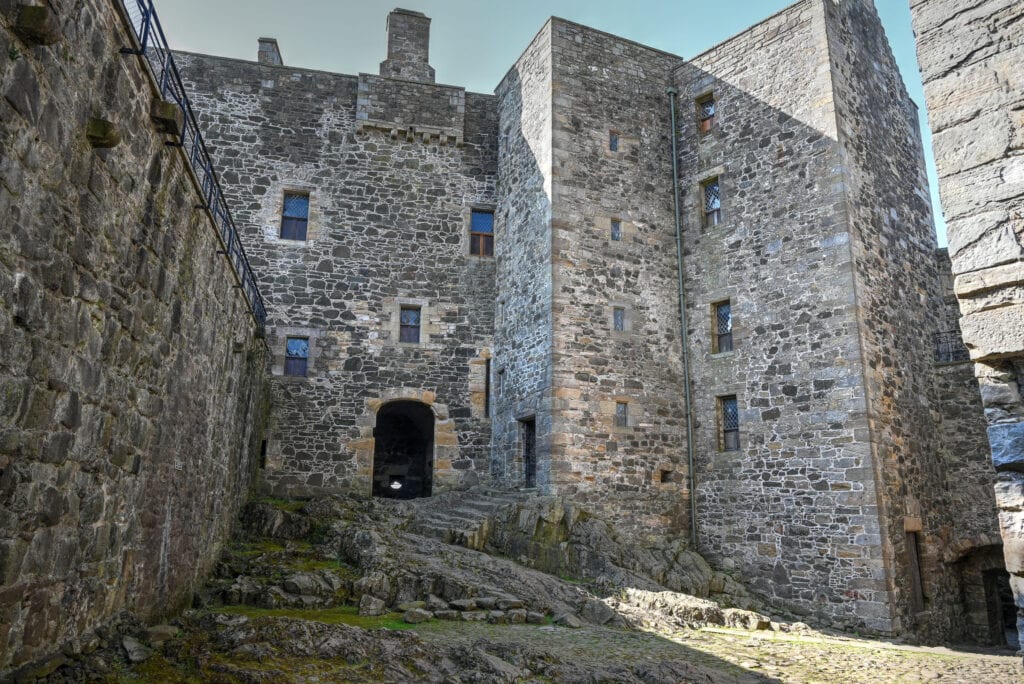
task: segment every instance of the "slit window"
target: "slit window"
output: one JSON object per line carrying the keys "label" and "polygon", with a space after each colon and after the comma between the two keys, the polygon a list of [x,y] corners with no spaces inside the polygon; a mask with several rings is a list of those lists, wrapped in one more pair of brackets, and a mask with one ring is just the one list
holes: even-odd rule
{"label": "slit window", "polygon": [[309,209],[309,194],[285,193],[282,211],[280,237],[283,239],[305,241],[307,237],[307,233]]}
{"label": "slit window", "polygon": [[491,359],[487,358],[485,361],[484,384],[484,411],[485,417],[490,418],[491,416]]}
{"label": "slit window", "polygon": [[614,423],[615,427],[627,427],[629,418],[628,409],[628,403],[620,401],[616,402]]}
{"label": "slit window", "polygon": [[700,133],[704,134],[708,133],[713,129],[716,111],[716,103],[713,95],[710,94],[697,100],[697,113]]}
{"label": "slit window", "polygon": [[614,132],[609,132],[608,143],[608,147],[609,151],[614,152],[619,151],[619,144],[620,142],[618,133],[613,131]]}
{"label": "slit window", "polygon": [[718,397],[719,451],[736,451],[740,450],[739,439],[739,422],[737,397],[733,395]]}
{"label": "slit window", "polygon": [[712,353],[721,353],[733,351],[732,323],[731,304],[730,299],[713,305],[713,318]]}
{"label": "slit window", "polygon": [[622,307],[613,307],[613,331],[625,331],[625,309]]}
{"label": "slit window", "polygon": [[505,369],[499,369],[497,373],[497,377],[496,384],[497,384],[496,393],[498,397],[503,397],[504,393],[505,379]]}
{"label": "slit window", "polygon": [[286,349],[284,369],[284,374],[290,376],[306,377],[308,371],[309,339],[304,337],[288,337],[286,340]]}
{"label": "slit window", "polygon": [[418,307],[410,307],[402,306],[400,310],[400,342],[405,343],[420,343],[421,316],[421,309]]}
{"label": "slit window", "polygon": [[925,596],[923,590],[923,580],[919,544],[919,534],[915,531],[908,531],[905,538],[906,542],[906,551],[908,563],[908,573],[911,586],[910,591],[911,606],[914,612],[922,612],[925,608]]}
{"label": "slit window", "polygon": [[622,223],[620,219],[614,218],[610,222],[610,239],[613,241],[621,241],[622,237]]}
{"label": "slit window", "polygon": [[470,254],[477,256],[493,256],[494,242],[494,215],[492,211],[478,210],[472,210],[471,215],[470,240]]}
{"label": "slit window", "polygon": [[721,196],[719,180],[717,177],[706,181],[702,185],[703,211],[703,222],[705,227],[717,226],[721,221]]}

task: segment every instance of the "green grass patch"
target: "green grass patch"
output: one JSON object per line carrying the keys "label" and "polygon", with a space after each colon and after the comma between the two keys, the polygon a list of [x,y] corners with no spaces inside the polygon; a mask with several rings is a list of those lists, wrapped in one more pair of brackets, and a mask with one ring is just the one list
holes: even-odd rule
{"label": "green grass patch", "polygon": [[291,500],[268,497],[259,499],[256,502],[267,504],[282,511],[291,512],[297,512],[303,509],[307,502],[303,500]]}
{"label": "green grass patch", "polygon": [[313,621],[329,624],[342,624],[367,629],[382,628],[396,630],[410,629],[416,626],[403,622],[400,614],[396,613],[376,617],[359,615],[357,606],[349,606],[321,609],[280,608],[271,609],[237,605],[220,607],[210,612],[244,615],[250,618],[269,617],[281,617]]}

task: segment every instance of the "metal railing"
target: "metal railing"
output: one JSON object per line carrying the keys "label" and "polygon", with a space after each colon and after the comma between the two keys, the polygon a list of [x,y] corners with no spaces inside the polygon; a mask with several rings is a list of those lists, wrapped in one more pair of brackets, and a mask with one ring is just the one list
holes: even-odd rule
{"label": "metal railing", "polygon": [[267,316],[264,302],[216,174],[215,169],[200,132],[197,119],[192,109],[174,59],[151,0],[119,0],[134,35],[136,46],[122,49],[122,53],[138,55],[150,73],[160,97],[165,101],[175,104],[182,110],[184,124],[177,140],[168,144],[181,147],[188,161],[204,203],[200,207],[208,211],[215,224],[223,250],[229,261],[260,331],[264,331]]}
{"label": "metal railing", "polygon": [[953,363],[966,362],[970,361],[970,355],[959,330],[934,333],[933,342],[935,358],[935,363]]}

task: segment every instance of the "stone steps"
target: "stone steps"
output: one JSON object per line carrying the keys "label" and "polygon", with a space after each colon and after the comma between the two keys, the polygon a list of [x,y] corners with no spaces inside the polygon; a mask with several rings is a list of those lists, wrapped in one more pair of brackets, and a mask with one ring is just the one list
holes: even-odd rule
{"label": "stone steps", "polygon": [[416,511],[409,528],[410,532],[437,539],[448,543],[478,550],[483,548],[493,526],[493,519],[504,510],[525,500],[530,495],[502,490],[483,490],[459,494],[455,501],[450,497],[439,497],[435,499],[418,499],[411,502]]}

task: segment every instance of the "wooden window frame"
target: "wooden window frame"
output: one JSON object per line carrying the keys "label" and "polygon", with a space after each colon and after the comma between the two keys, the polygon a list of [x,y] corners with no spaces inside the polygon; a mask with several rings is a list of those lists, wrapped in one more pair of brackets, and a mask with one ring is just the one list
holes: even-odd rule
{"label": "wooden window frame", "polygon": [[[714,176],[702,181],[700,185],[700,196],[702,215],[702,225],[706,228],[711,228],[720,225],[722,222],[721,200],[722,194],[720,176]],[[707,192],[711,186],[716,186],[718,190],[718,209],[708,209]]]}
{"label": "wooden window frame", "polygon": [[[712,326],[712,334],[711,339],[712,353],[716,354],[733,352],[734,348],[732,308],[732,303],[730,298],[713,303],[711,306]],[[728,332],[723,333],[720,328],[720,317],[719,312],[722,306],[729,306],[729,314],[730,328]]]}
{"label": "wooden window frame", "polygon": [[[724,395],[716,397],[716,419],[718,438],[718,452],[737,452],[741,451],[739,422],[738,417],[739,407],[737,395]],[[730,401],[735,402],[737,415],[737,423],[735,428],[726,429],[724,417],[725,411],[725,404]]]}
{"label": "wooden window frame", "polygon": [[[695,100],[695,107],[699,134],[703,136],[709,134],[715,128],[714,124],[717,113],[717,102],[713,92],[703,95]],[[709,115],[705,115],[704,110],[704,105],[709,102],[712,104],[713,112]]]}
{"label": "wooden window frame", "polygon": [[[494,211],[487,209],[471,209],[470,214],[470,255],[480,257],[493,257],[494,251]],[[491,232],[474,230],[474,217],[477,215],[489,215],[491,218]]]}

